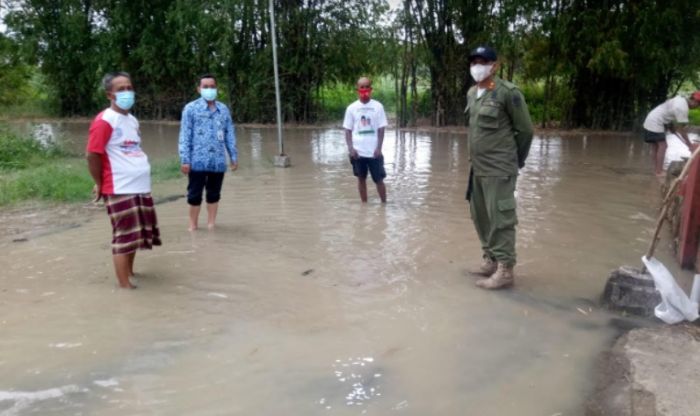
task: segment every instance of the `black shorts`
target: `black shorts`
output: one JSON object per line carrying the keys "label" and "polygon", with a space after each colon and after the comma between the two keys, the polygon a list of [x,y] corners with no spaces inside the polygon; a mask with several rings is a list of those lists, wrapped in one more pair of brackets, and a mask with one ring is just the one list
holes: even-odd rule
{"label": "black shorts", "polygon": [[189,205],[198,206],[202,204],[202,194],[204,189],[206,189],[206,203],[217,203],[220,199],[220,193],[222,186],[224,176],[224,172],[212,172],[190,171],[188,176],[189,180],[187,190],[187,201]]}
{"label": "black shorts", "polygon": [[372,179],[375,183],[379,183],[387,176],[384,167],[384,161],[383,156],[376,158],[359,157],[355,159],[349,158],[353,168],[353,175],[364,180],[367,178],[368,171],[370,172]]}
{"label": "black shorts", "polygon": [[644,129],[644,141],[647,143],[656,143],[666,141],[666,134],[664,133],[660,133],[648,131],[649,130]]}

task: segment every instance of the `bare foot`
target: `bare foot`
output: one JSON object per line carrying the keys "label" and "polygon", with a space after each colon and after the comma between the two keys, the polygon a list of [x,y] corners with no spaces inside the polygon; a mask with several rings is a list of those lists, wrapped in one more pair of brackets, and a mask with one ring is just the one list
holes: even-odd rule
{"label": "bare foot", "polygon": [[209,230],[213,230],[215,228],[215,224],[213,223],[209,223],[208,226],[207,226]]}
{"label": "bare foot", "polygon": [[189,224],[191,225],[188,227],[188,231],[192,232],[193,231],[197,230],[198,228],[198,226],[196,225]]}
{"label": "bare foot", "polygon": [[125,289],[135,289],[138,287],[130,282],[129,283],[125,285],[119,284],[119,287]]}

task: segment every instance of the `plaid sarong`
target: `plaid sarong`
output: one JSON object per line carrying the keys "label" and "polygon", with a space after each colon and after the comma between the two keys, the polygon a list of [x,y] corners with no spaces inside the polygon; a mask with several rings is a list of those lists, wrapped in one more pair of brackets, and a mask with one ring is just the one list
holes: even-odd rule
{"label": "plaid sarong", "polygon": [[132,194],[128,195],[109,195],[105,196],[107,210],[113,229],[112,254],[129,254],[134,252],[138,249],[151,249],[153,245],[160,246],[161,242],[153,200],[150,194]]}

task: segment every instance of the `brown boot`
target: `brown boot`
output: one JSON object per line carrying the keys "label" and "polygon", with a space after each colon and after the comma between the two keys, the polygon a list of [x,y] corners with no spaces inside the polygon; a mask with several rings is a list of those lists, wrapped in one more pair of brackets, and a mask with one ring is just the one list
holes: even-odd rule
{"label": "brown boot", "polygon": [[489,277],[494,274],[497,270],[497,262],[489,257],[488,255],[483,255],[482,262],[478,270],[472,271],[471,274],[478,276]]}
{"label": "brown boot", "polygon": [[496,272],[490,277],[485,279],[481,279],[476,282],[476,285],[481,288],[486,289],[493,290],[507,288],[513,286],[514,282],[513,267],[498,263]]}

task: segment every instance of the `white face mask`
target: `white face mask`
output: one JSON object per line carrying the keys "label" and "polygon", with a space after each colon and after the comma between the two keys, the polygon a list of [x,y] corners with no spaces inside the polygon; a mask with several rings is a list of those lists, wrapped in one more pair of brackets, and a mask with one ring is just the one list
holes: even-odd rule
{"label": "white face mask", "polygon": [[493,64],[486,65],[480,64],[477,64],[470,66],[470,73],[474,80],[478,83],[486,79],[490,76],[492,68],[493,68]]}

